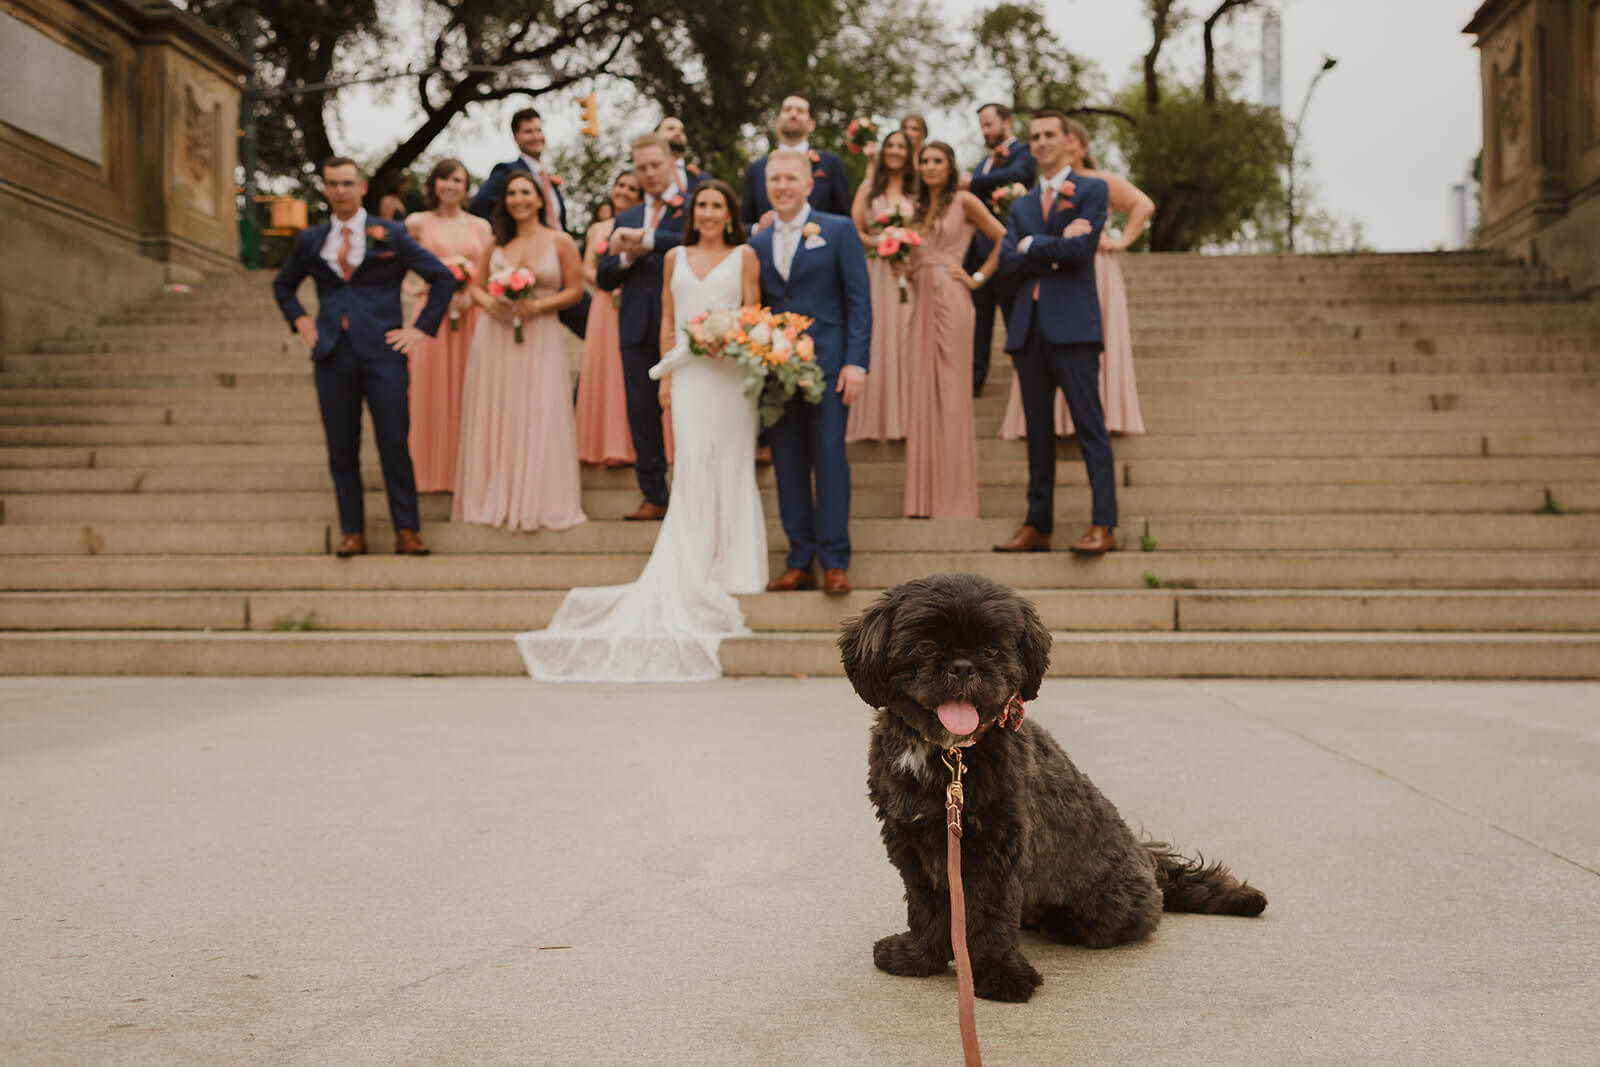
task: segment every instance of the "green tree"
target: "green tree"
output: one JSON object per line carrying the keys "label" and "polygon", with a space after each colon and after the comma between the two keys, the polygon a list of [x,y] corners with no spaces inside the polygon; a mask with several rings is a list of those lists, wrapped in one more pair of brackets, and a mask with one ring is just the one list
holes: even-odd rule
{"label": "green tree", "polygon": [[972,45],[969,55],[975,66],[996,71],[1005,82],[1011,108],[1026,115],[1047,106],[1067,110],[1104,90],[1097,65],[1067,49],[1048,26],[1042,7],[1035,3],[1004,2],[978,13],[971,22]]}

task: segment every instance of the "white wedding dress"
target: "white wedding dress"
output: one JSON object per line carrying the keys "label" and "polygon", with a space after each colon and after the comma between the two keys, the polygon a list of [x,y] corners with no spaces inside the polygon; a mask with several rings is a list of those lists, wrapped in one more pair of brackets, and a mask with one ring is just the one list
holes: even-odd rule
{"label": "white wedding dress", "polygon": [[[697,357],[672,371],[671,407],[675,454],[670,506],[645,569],[635,582],[619,586],[575,588],[568,593],[547,629],[519,634],[516,639],[530,675],[549,681],[664,682],[720,678],[719,645],[724,638],[749,633],[733,594],[762,592],[769,574],[765,522],[755,476],[755,449],[759,418],[757,398],[744,396],[743,370],[738,364]],[[742,258],[753,253],[741,245],[700,278],[693,273],[685,251],[679,253],[671,282],[677,337],[686,319],[701,311],[736,307],[742,303]]]}

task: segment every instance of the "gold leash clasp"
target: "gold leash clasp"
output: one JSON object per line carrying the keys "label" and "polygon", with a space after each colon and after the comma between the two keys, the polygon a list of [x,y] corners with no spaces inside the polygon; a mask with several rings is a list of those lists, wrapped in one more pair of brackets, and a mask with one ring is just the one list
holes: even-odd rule
{"label": "gold leash clasp", "polygon": [[962,781],[964,765],[960,748],[951,748],[942,753],[941,758],[952,777],[946,789],[947,829],[958,837],[962,835],[961,812],[964,803],[964,791]]}

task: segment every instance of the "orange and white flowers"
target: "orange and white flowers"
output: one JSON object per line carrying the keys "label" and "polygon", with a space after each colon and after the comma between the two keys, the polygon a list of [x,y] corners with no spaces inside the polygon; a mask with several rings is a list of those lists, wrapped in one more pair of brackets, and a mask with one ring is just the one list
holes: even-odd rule
{"label": "orange and white flowers", "polygon": [[1012,205],[1017,199],[1027,194],[1028,190],[1023,184],[1014,182],[1010,184],[1001,186],[992,191],[990,198],[992,207],[998,218],[1002,221],[1006,220]]}
{"label": "orange and white flowers", "polygon": [[701,312],[690,318],[683,328],[685,342],[650,370],[650,376],[657,379],[696,356],[738,362],[745,371],[745,396],[758,396],[763,426],[776,424],[788,402],[797,394],[808,403],[821,403],[826,377],[815,361],[814,341],[806,332],[815,320],[793,313],[774,313],[766,307],[747,305],[740,307]]}
{"label": "orange and white flowers", "polygon": [[[505,268],[491,274],[486,284],[486,290],[492,297],[502,297],[514,303],[519,301],[533,298],[537,285],[537,281],[533,271],[525,266]],[[521,317],[513,317],[514,342],[519,343],[524,342]]]}

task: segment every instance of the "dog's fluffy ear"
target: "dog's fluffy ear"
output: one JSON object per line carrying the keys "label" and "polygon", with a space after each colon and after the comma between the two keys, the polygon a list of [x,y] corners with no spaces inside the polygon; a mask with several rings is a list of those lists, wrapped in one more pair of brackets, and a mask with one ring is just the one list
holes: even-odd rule
{"label": "dog's fluffy ear", "polygon": [[889,701],[889,646],[895,611],[897,590],[890,590],[876,600],[860,615],[847,618],[842,622],[838,642],[846,674],[860,697],[873,708],[883,707]]}
{"label": "dog's fluffy ear", "polygon": [[1037,698],[1040,686],[1049,666],[1052,637],[1031,601],[1020,598],[1022,625],[1016,638],[1016,653],[1022,668],[1023,678],[1020,687],[1020,696],[1026,702]]}

